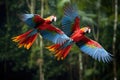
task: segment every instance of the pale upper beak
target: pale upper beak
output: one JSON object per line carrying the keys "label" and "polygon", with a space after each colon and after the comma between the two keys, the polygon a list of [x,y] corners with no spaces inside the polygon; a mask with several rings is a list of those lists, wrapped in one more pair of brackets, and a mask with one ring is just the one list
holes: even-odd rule
{"label": "pale upper beak", "polygon": [[57,18],[55,16],[54,20],[56,23]]}
{"label": "pale upper beak", "polygon": [[91,29],[88,29],[88,33],[92,32],[91,31]]}

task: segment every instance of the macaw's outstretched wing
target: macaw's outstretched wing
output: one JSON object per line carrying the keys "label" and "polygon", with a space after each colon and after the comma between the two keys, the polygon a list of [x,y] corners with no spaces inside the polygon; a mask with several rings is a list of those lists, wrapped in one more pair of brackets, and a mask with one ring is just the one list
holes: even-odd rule
{"label": "macaw's outstretched wing", "polygon": [[53,43],[58,44],[62,44],[67,40],[70,38],[68,36],[64,34],[64,32],[60,30],[60,29],[55,27],[52,25],[48,24],[47,26],[46,24],[47,29],[41,30],[39,30],[41,35],[42,35],[43,38],[53,42]]}
{"label": "macaw's outstretched wing", "polygon": [[76,43],[78,47],[79,47],[81,51],[91,56],[93,56],[91,57],[99,61],[108,62],[112,60],[112,55],[105,50],[100,44],[95,41],[92,40],[84,36],[83,39]]}
{"label": "macaw's outstretched wing", "polygon": [[76,29],[80,29],[79,25],[80,27],[80,18],[79,17],[77,7],[76,9],[75,5],[67,5],[64,9],[64,17],[62,19],[62,29],[67,36],[70,36]]}
{"label": "macaw's outstretched wing", "polygon": [[19,14],[19,16],[18,14],[19,18],[29,26],[34,28],[38,26],[36,25],[39,25],[43,23],[44,23],[45,20],[44,19],[39,16],[41,15],[35,14]]}

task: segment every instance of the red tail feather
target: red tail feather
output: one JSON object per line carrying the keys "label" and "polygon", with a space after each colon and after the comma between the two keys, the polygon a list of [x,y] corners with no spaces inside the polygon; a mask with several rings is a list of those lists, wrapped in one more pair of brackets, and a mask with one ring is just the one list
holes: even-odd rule
{"label": "red tail feather", "polygon": [[56,45],[53,45],[46,48],[50,50],[50,51],[55,53],[55,58],[56,56],[58,60],[62,59],[62,61],[65,57],[66,59],[66,57],[70,51],[70,50],[72,46],[73,45],[70,45],[64,48],[62,48],[62,45],[58,44],[54,44]]}
{"label": "red tail feather", "polygon": [[19,42],[18,45],[19,49],[20,48],[23,46],[27,49],[29,49],[30,48],[37,37],[38,33],[36,31],[34,34],[30,34],[34,31],[32,30],[30,30],[18,36],[12,38],[13,41],[15,42]]}

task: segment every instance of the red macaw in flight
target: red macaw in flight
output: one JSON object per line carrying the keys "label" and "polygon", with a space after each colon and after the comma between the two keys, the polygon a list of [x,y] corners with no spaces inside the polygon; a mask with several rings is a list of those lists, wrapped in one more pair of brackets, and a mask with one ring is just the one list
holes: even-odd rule
{"label": "red macaw in flight", "polygon": [[65,42],[61,45],[62,44],[55,44],[51,46],[48,46],[47,49],[48,49],[53,52],[54,52],[56,57],[57,57],[58,60],[63,59],[67,56],[70,51],[71,48],[74,43],[80,48],[80,50],[86,54],[90,55],[93,58],[99,61],[108,62],[112,60],[112,55],[105,50],[99,43],[91,39],[86,36],[85,35],[85,34],[90,32],[91,31],[90,27],[86,27],[80,28],[80,18],[78,14],[78,11],[75,6],[74,6],[69,5],[65,7],[64,12],[64,16],[62,20],[62,29],[66,35],[70,37],[70,39]]}
{"label": "red macaw in flight", "polygon": [[40,15],[36,14],[23,14],[19,16],[21,20],[27,24],[29,26],[33,28],[33,29],[26,32],[18,36],[12,38],[12,39],[14,42],[18,42],[18,46],[19,48],[23,46],[27,49],[29,49],[32,45],[36,39],[39,32],[42,36],[42,37],[51,41],[56,44],[61,44],[65,42],[65,41],[69,39],[70,38],[66,36],[63,31],[61,31],[58,27],[57,29],[54,25],[50,24],[55,21],[56,21],[56,16],[53,16],[53,15],[46,18],[41,18]]}

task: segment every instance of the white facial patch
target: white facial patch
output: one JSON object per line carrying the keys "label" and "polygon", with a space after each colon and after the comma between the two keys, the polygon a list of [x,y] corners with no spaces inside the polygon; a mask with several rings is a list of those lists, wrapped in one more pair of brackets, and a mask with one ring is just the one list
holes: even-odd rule
{"label": "white facial patch", "polygon": [[51,22],[52,20],[56,21],[57,20],[56,16],[51,16],[51,20],[50,18]]}

